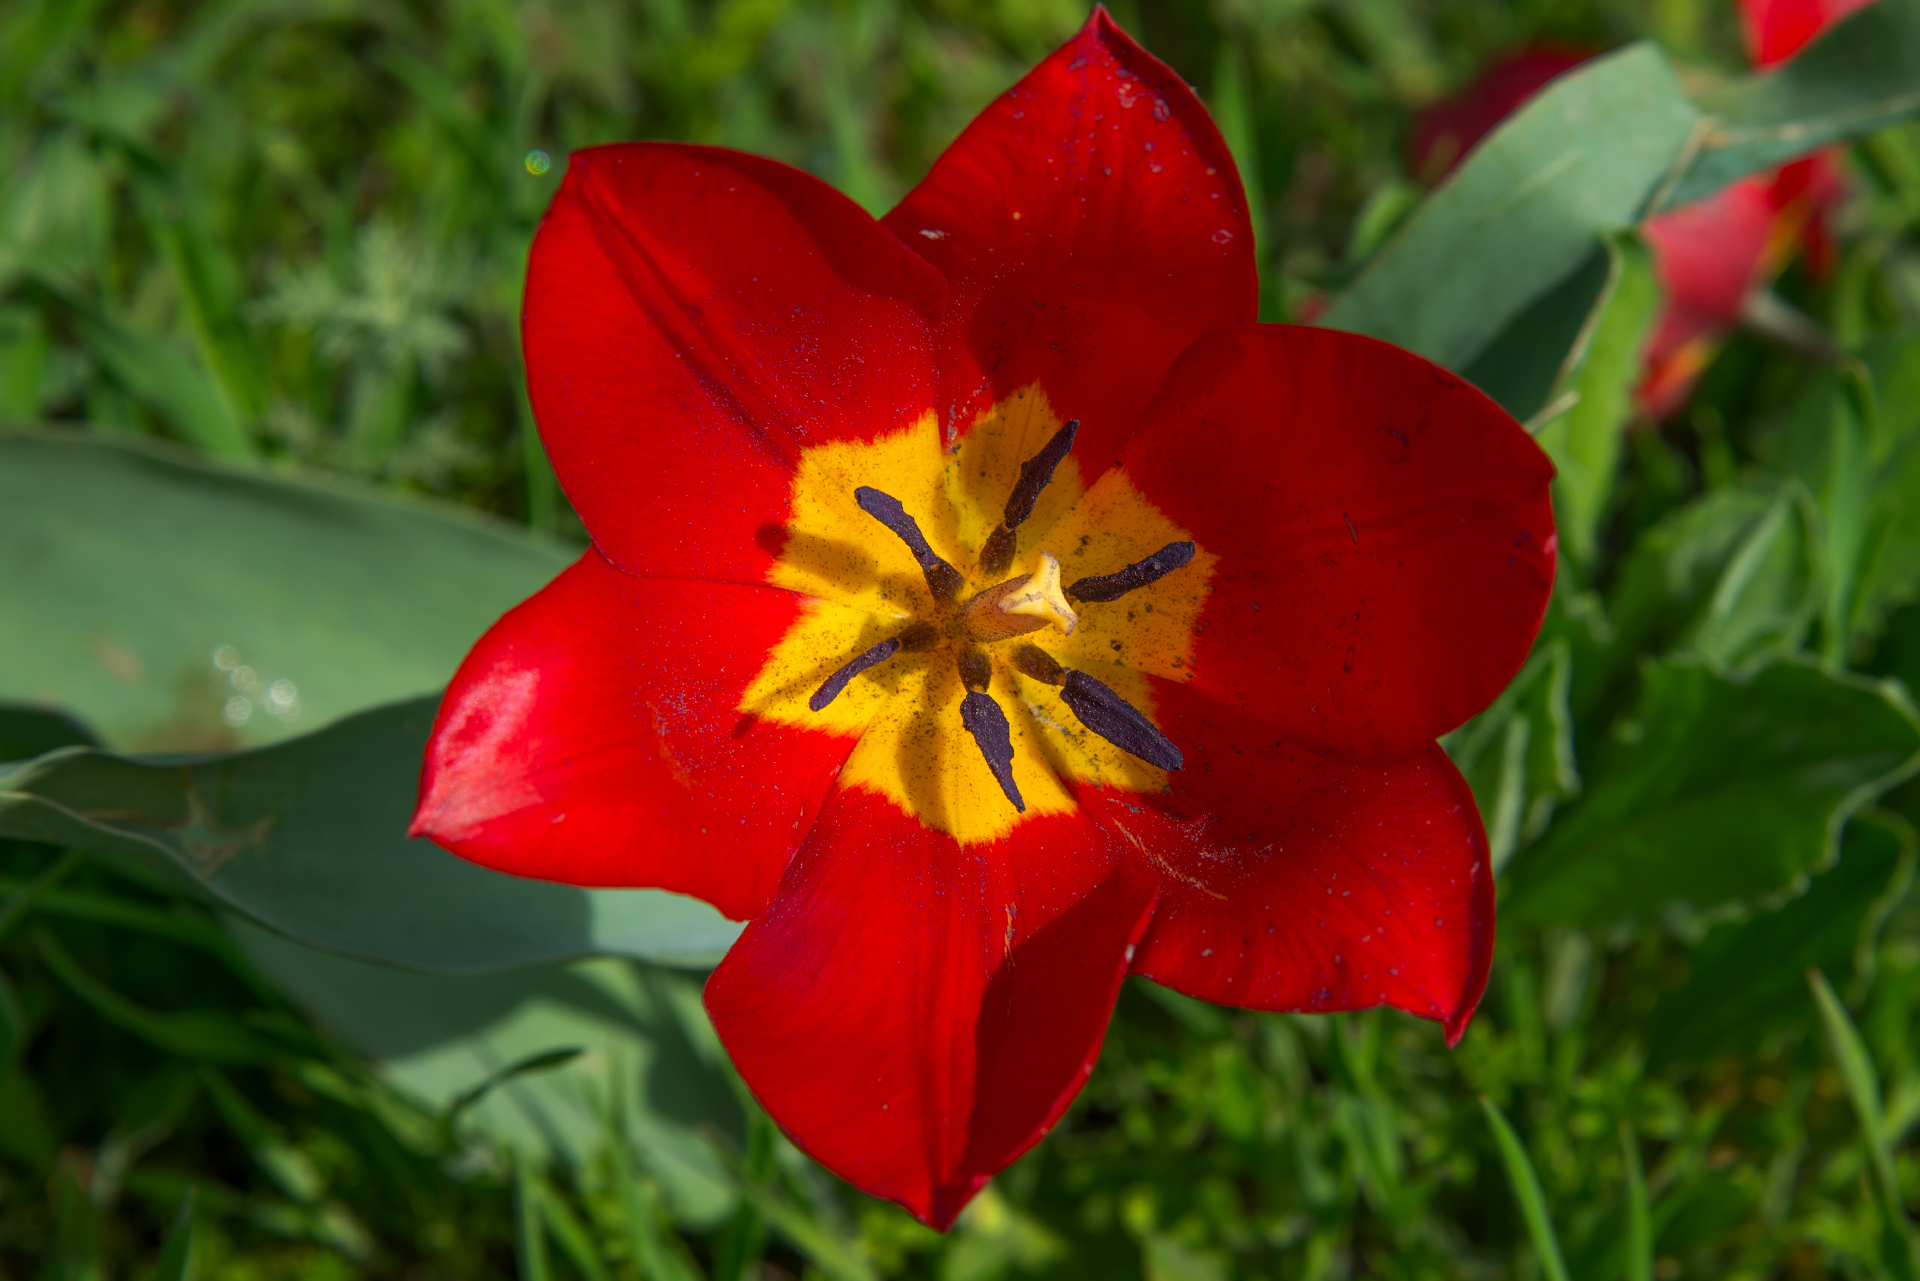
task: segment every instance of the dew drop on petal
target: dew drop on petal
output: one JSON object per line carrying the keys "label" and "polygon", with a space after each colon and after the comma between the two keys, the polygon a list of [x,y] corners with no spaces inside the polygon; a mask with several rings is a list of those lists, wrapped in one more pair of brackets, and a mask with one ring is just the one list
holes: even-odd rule
{"label": "dew drop on petal", "polygon": [[1224,228],[1220,228],[1213,233],[1211,239],[1217,244],[1223,245],[1229,243],[1233,237],[1233,233],[1228,229]]}
{"label": "dew drop on petal", "polygon": [[1164,121],[1170,118],[1170,107],[1164,99],[1155,96],[1153,107],[1153,115],[1156,120]]}

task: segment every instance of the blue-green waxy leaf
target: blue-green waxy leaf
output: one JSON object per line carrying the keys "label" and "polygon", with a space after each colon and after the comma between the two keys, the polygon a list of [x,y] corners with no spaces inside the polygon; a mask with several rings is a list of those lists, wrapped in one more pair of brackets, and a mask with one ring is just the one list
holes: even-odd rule
{"label": "blue-green waxy leaf", "polygon": [[1899,685],[1835,674],[1807,662],[1781,661],[1739,680],[1699,663],[1672,661],[1647,665],[1642,705],[1586,767],[1587,792],[1530,852],[1515,860],[1501,914],[1504,924],[1605,926],[1625,919],[1656,920],[1711,914],[1785,894],[1832,860],[1847,816],[1912,770],[1920,744],[1920,724]]}
{"label": "blue-green waxy leaf", "polygon": [[0,837],[45,841],[106,856],[138,858],[171,869],[186,886],[248,917],[316,946],[396,963],[447,969],[498,967],[608,952],[673,964],[706,965],[716,962],[741,929],[695,899],[653,890],[593,890],[508,876],[478,867],[406,834],[435,700],[423,699],[378,709],[289,742],[227,755],[139,760],[81,748],[62,749],[0,775]]}
{"label": "blue-green waxy leaf", "polygon": [[1662,53],[1642,43],[1596,61],[1552,84],[1480,144],[1456,173],[1415,212],[1328,311],[1323,323],[1391,341],[1459,371],[1536,298],[1580,267],[1602,231],[1632,225],[1683,149],[1701,116],[1683,93]]}
{"label": "blue-green waxy leaf", "polygon": [[1664,208],[1709,196],[1724,184],[1835,142],[1867,134],[1920,112],[1920,0],[1879,0],[1844,19],[1780,67],[1742,79],[1703,96],[1698,103],[1713,119],[1692,163],[1663,199]]}
{"label": "blue-green waxy leaf", "polygon": [[572,552],[450,508],[186,461],[162,451],[89,437],[0,433],[0,698],[63,706],[116,747],[144,750],[206,749],[271,742],[380,703],[435,691],[446,683],[469,647],[499,615],[536,591],[571,560]]}
{"label": "blue-green waxy leaf", "polygon": [[[324,1025],[374,1062],[389,1083],[432,1113],[458,1111],[452,1122],[461,1137],[482,1138],[526,1160],[592,1162],[605,1138],[602,1110],[613,1090],[632,1147],[681,1215],[707,1224],[718,1220],[731,1205],[731,1192],[704,1134],[709,1127],[739,1137],[745,1124],[725,1072],[723,1052],[701,1009],[698,977],[607,958],[478,974],[445,975],[403,970],[324,953],[237,920],[228,927],[253,963]],[[544,1070],[500,1078],[503,1070],[552,1051],[584,1050]],[[462,1107],[479,1085],[494,1084]]]}
{"label": "blue-green waxy leaf", "polygon": [[90,732],[75,719],[59,711],[15,704],[0,703],[0,762],[25,760],[62,747],[97,745]]}

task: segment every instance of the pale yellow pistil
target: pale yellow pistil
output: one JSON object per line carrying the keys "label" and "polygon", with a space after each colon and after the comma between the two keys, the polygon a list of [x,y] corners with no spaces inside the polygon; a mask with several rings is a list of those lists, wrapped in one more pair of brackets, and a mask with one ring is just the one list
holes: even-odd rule
{"label": "pale yellow pistil", "polygon": [[1071,636],[1079,621],[1060,583],[1060,564],[1052,554],[1042,552],[1040,568],[1032,574],[1009,580],[980,592],[962,608],[958,621],[961,632],[974,641],[991,642],[1036,631],[1050,625]]}

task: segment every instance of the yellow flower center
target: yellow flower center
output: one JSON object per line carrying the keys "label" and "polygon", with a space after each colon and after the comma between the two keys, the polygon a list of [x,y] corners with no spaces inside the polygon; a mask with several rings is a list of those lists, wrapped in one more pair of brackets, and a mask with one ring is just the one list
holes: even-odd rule
{"label": "yellow flower center", "polygon": [[[1011,535],[1002,516],[1027,464],[1059,433],[1062,423],[1037,386],[1018,391],[986,413],[950,448],[943,447],[933,414],[869,443],[837,442],[806,450],[795,473],[788,519],[768,582],[810,598],[743,694],[738,710],[766,720],[858,738],[840,782],[884,795],[920,821],[967,843],[999,839],[1022,820],[961,713],[970,688],[993,699],[1004,714],[1011,745],[1010,779],[1029,814],[1066,813],[1075,807],[1062,779],[1141,792],[1164,789],[1167,773],[1092,731],[1064,704],[1062,688],[1015,665],[1015,653],[1037,645],[1060,666],[1092,677],[1145,718],[1155,715],[1149,676],[1190,680],[1193,632],[1217,558],[1199,548],[1182,567],[1115,598],[1085,585],[1191,540],[1113,467],[1087,486],[1072,455],[1062,458]],[[954,581],[931,569],[874,514],[877,493],[911,516],[929,553],[958,573]],[[854,660],[892,642],[898,645],[829,694],[824,687]]]}

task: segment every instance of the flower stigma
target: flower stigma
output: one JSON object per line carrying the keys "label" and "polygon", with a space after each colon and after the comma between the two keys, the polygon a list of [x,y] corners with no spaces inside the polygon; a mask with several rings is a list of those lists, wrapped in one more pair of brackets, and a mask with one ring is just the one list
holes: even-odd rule
{"label": "flower stigma", "polygon": [[975,595],[960,612],[960,627],[965,634],[978,641],[997,641],[1052,626],[1065,635],[1072,635],[1079,621],[1060,583],[1060,563],[1052,553],[1042,552],[1040,568],[1030,575],[1013,579]]}

